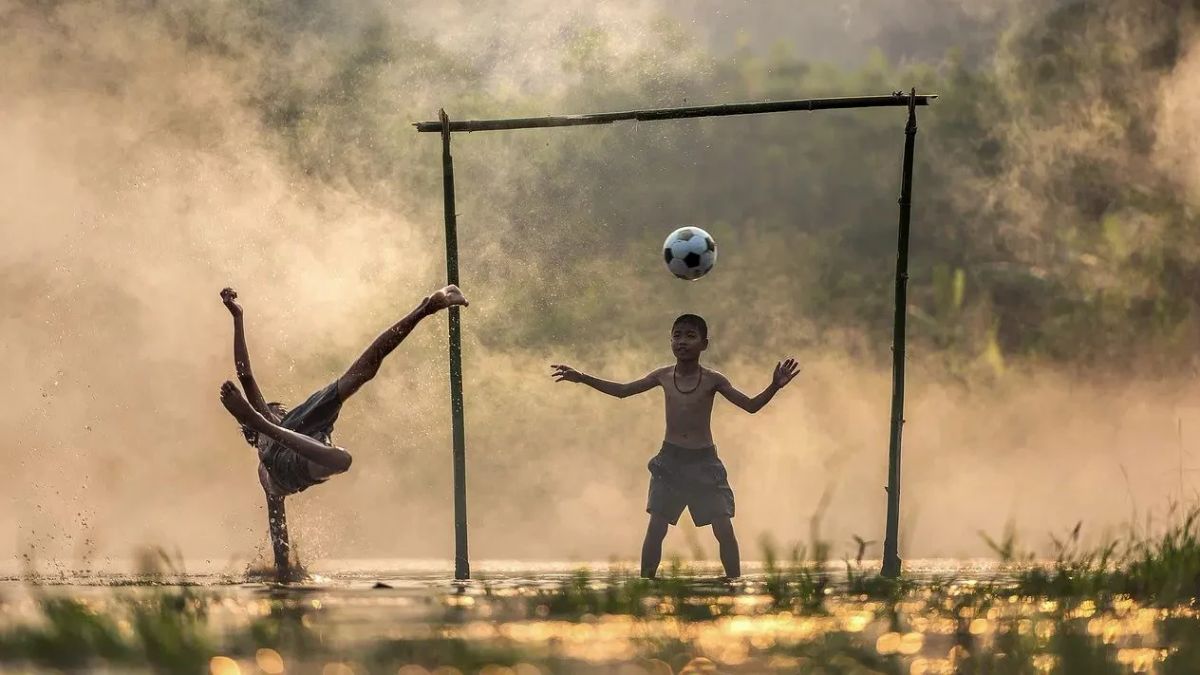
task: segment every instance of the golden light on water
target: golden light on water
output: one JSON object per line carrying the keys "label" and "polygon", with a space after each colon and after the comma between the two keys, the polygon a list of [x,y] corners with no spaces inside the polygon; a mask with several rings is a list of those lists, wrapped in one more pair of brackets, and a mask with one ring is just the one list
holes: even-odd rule
{"label": "golden light on water", "polygon": [[209,667],[210,675],[241,675],[241,670],[237,662],[230,658],[223,656],[215,656],[210,660]]}
{"label": "golden light on water", "polygon": [[869,624],[873,617],[869,614],[865,612],[857,612],[846,617],[843,626],[844,630],[848,632],[860,632]]}
{"label": "golden light on water", "polygon": [[1033,657],[1033,665],[1039,672],[1046,673],[1054,671],[1058,664],[1058,656],[1050,654],[1040,654]]}
{"label": "golden light on water", "polygon": [[261,648],[256,651],[255,660],[258,668],[268,675],[278,675],[284,672],[284,662],[280,654],[275,650],[268,648]]}
{"label": "golden light on water", "polygon": [[1153,671],[1157,663],[1167,658],[1169,651],[1165,649],[1145,648],[1122,648],[1117,651],[1117,662],[1126,666],[1136,673],[1149,672]]}
{"label": "golden light on water", "polygon": [[898,648],[899,653],[908,656],[914,655],[921,651],[924,641],[924,636],[920,633],[905,633],[901,638]]}
{"label": "golden light on water", "polygon": [[[1054,668],[1056,655],[1048,652],[1053,637],[1070,623],[1079,633],[1118,648],[1119,662],[1133,672],[1152,672],[1168,653],[1153,646],[1162,620],[1196,613],[1187,607],[1164,610],[1142,606],[1127,597],[1102,608],[1090,600],[1074,604],[1006,596],[997,604],[979,604],[971,599],[947,601],[945,595],[935,599],[919,593],[894,605],[877,601],[833,596],[826,600],[824,614],[808,615],[786,610],[773,610],[769,598],[750,594],[683,602],[716,613],[712,619],[691,622],[676,616],[651,613],[645,617],[584,613],[569,619],[536,618],[545,606],[520,593],[491,596],[457,594],[441,597],[441,606],[460,613],[462,621],[440,624],[402,623],[386,626],[379,634],[393,640],[461,640],[468,644],[491,645],[595,665],[612,664],[627,675],[650,673],[712,672],[711,668],[784,668],[790,657],[775,652],[797,649],[840,633],[871,648],[881,657],[899,660],[909,673],[950,673],[977,648],[991,649],[996,636],[1011,633],[1031,641],[1030,664],[1043,673]],[[327,598],[304,600],[301,624],[318,632],[339,612],[360,611],[362,607],[411,607],[403,602]],[[665,643],[687,644],[696,657],[686,663],[654,665],[648,645]],[[269,602],[257,598],[240,604],[218,603],[235,621],[244,622],[273,613]],[[478,671],[482,675],[542,675],[544,671],[531,662],[492,664]],[[259,672],[274,675],[285,672],[283,657],[273,649],[261,648],[253,656]],[[398,675],[457,675],[452,669],[411,664],[399,668]],[[322,675],[349,675],[366,671],[352,662],[330,662],[321,669]],[[503,596],[505,602],[531,602],[526,619],[509,617],[495,598]],[[241,673],[237,661],[223,657],[212,660],[212,674]],[[967,634],[976,642],[969,650],[954,641]],[[677,609],[674,603],[655,599],[649,607]],[[806,657],[798,656],[796,663],[803,665]]]}
{"label": "golden light on water", "polygon": [[948,659],[926,658],[917,658],[912,661],[909,670],[910,675],[952,675],[955,671],[953,663]]}
{"label": "golden light on water", "polygon": [[901,634],[894,632],[888,632],[879,636],[876,641],[876,651],[882,655],[890,655],[895,653],[899,650]]}
{"label": "golden light on water", "polygon": [[[213,643],[234,645],[208,661],[210,675],[257,673],[317,672],[323,675],[351,675],[377,671],[365,655],[373,644],[395,646],[408,657],[385,670],[401,675],[543,675],[551,671],[544,662],[572,664],[627,675],[677,675],[681,673],[794,671],[830,667],[834,658],[851,671],[864,667],[907,673],[952,673],[998,659],[1019,659],[1027,672],[1052,672],[1061,665],[1064,640],[1081,639],[1102,658],[1127,672],[1158,672],[1178,650],[1166,622],[1178,619],[1195,622],[1198,609],[1185,604],[1162,609],[1129,599],[1066,601],[1013,596],[997,597],[951,584],[932,592],[918,587],[896,603],[852,595],[826,595],[816,613],[795,602],[781,602],[761,593],[762,585],[748,584],[732,594],[703,587],[693,596],[672,590],[670,596],[625,597],[618,608],[635,614],[610,614],[612,587],[602,586],[592,600],[565,599],[537,589],[516,589],[506,593],[450,592],[415,597],[389,593],[323,591],[289,596],[228,593],[194,601],[218,635],[245,635],[269,625],[284,630],[271,644],[247,647],[245,642]],[[111,624],[119,634],[138,629],[127,609],[144,605],[110,601]],[[470,657],[476,665],[458,671],[448,664]],[[308,641],[308,653],[285,651],[279,643],[294,651],[297,640]],[[102,603],[94,600],[84,607],[94,617]],[[497,654],[519,655],[519,661],[494,658]],[[679,614],[659,614],[664,606]]]}
{"label": "golden light on water", "polygon": [[698,675],[704,673],[716,673],[717,669],[716,665],[712,660],[702,657],[698,657],[693,659],[689,662],[680,670],[679,675]]}

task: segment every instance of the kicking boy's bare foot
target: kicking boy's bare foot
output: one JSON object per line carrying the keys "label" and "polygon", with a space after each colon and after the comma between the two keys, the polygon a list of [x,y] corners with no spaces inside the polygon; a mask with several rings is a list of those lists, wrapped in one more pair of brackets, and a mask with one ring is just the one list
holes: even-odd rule
{"label": "kicking boy's bare foot", "polygon": [[220,294],[223,303],[234,317],[238,317],[242,315],[242,309],[239,303],[237,303],[237,293],[234,289],[227,287],[222,290]]}
{"label": "kicking boy's bare foot", "polygon": [[266,419],[254,409],[234,383],[227,380],[222,385],[220,391],[220,398],[223,405],[231,415],[241,423],[248,427],[259,430]]}
{"label": "kicking boy's bare foot", "polygon": [[428,312],[432,313],[452,306],[469,306],[469,303],[457,286],[452,284],[440,289],[429,296]]}

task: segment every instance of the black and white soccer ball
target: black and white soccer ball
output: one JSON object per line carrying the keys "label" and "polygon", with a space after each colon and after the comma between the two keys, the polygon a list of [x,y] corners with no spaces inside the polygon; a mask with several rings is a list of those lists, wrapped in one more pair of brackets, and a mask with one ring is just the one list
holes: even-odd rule
{"label": "black and white soccer ball", "polygon": [[711,270],[717,258],[717,247],[714,239],[706,232],[700,228],[688,226],[677,229],[668,236],[664,243],[664,258],[670,272],[680,279],[692,281],[697,280]]}

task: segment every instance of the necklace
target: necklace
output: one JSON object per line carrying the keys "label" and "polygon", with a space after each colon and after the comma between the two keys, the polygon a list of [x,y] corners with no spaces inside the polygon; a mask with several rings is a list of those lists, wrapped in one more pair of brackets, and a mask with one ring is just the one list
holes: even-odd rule
{"label": "necklace", "polygon": [[699,376],[696,384],[692,389],[685,391],[679,388],[677,380],[677,369],[672,370],[673,383],[677,391],[682,394],[689,394],[695,392],[699,387],[702,381],[703,371],[702,367],[699,372]]}

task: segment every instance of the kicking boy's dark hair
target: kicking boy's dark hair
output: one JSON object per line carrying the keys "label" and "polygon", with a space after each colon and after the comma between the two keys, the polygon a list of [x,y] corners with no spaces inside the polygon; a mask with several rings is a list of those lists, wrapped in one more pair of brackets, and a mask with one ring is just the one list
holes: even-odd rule
{"label": "kicking boy's dark hair", "polygon": [[706,321],[700,316],[693,314],[683,314],[673,322],[672,329],[682,323],[689,323],[695,326],[698,330],[702,339],[707,339],[708,335],[708,329]]}
{"label": "kicking boy's dark hair", "polygon": [[[257,446],[259,435],[257,431],[245,425],[239,425],[247,443],[253,447]],[[289,411],[281,402],[268,402],[268,407],[281,419],[286,416]]]}

